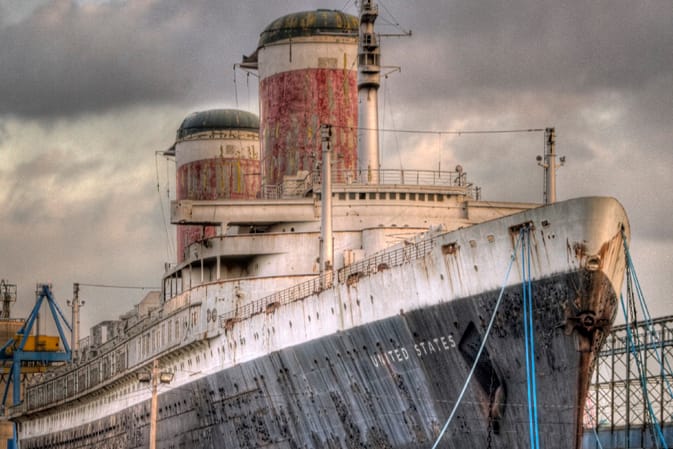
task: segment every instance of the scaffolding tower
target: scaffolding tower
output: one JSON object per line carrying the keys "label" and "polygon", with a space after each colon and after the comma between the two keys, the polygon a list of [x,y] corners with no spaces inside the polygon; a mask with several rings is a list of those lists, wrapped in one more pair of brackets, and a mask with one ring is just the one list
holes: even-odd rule
{"label": "scaffolding tower", "polygon": [[[639,322],[631,326],[631,331],[639,345],[630,348],[627,325],[615,327],[608,337],[604,348],[599,354],[591,382],[584,419],[584,428],[583,449],[657,448],[662,446],[656,435],[648,405],[648,399],[655,419],[659,424],[668,448],[673,447],[673,380],[671,368],[673,364],[673,315],[646,322]],[[643,393],[643,380],[637,367],[636,353],[640,360],[647,392]]]}

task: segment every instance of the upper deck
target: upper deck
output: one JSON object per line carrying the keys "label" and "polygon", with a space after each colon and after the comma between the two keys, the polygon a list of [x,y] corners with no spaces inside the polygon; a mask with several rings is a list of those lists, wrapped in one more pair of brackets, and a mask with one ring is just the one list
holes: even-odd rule
{"label": "upper deck", "polygon": [[[264,187],[259,199],[243,200],[174,201],[170,220],[175,224],[214,226],[219,228],[218,234],[195,242],[185,248],[184,261],[178,265],[167,266],[164,285],[166,299],[201,284],[210,282],[288,276],[315,276],[320,272],[316,259],[320,251],[321,203],[321,179],[316,173],[300,172],[296,176],[286,177],[281,185]],[[479,188],[470,183],[462,170],[451,172],[424,170],[380,170],[374,173],[370,171],[335,171],[332,176],[332,212],[335,268],[343,267],[431,229],[452,230],[511,214],[534,207],[538,204],[481,201]],[[368,183],[368,179],[378,179],[377,183]]]}

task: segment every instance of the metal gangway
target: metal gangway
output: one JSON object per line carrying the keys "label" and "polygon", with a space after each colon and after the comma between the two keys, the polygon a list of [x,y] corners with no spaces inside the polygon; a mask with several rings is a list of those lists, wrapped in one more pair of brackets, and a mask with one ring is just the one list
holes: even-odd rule
{"label": "metal gangway", "polygon": [[[632,341],[639,342],[632,347],[629,343],[629,331],[626,325],[615,327],[607,338],[604,348],[599,354],[589,390],[584,419],[585,427],[582,448],[587,449],[619,449],[663,447],[652,422],[657,420],[668,448],[673,448],[673,379],[671,375],[673,363],[673,315],[648,321],[640,321],[630,326]],[[646,386],[646,393],[643,392],[643,382]]]}

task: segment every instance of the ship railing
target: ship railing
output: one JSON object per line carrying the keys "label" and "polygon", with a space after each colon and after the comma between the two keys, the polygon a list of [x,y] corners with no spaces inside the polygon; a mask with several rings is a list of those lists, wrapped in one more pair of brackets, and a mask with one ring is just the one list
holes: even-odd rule
{"label": "ship railing", "polygon": [[227,313],[220,315],[220,323],[221,327],[226,328],[231,325],[234,321],[252,316],[261,313],[271,313],[278,307],[310,296],[318,293],[332,286],[334,277],[333,272],[328,272],[317,277],[293,286],[257,300],[243,305]]}
{"label": "ship railing", "polygon": [[432,251],[435,243],[435,237],[415,242],[408,242],[404,246],[391,250],[384,251],[340,269],[335,273],[329,272],[257,300],[250,302],[220,316],[220,326],[226,329],[230,328],[237,321],[262,313],[272,314],[278,307],[312,296],[333,287],[334,283],[351,285],[362,277],[368,276],[424,257]]}
{"label": "ship railing", "polygon": [[407,243],[402,247],[389,251],[385,251],[363,260],[354,263],[343,268],[338,271],[338,283],[352,283],[361,277],[368,276],[424,257],[431,252],[434,244],[434,239],[426,239],[416,243]]}
{"label": "ship railing", "polygon": [[[478,200],[481,195],[481,189],[467,180],[466,172],[454,171],[393,169],[361,170],[339,169],[332,171],[332,181],[334,188],[348,186],[379,185],[431,186],[464,188],[469,196]],[[264,186],[262,193],[263,199],[274,199],[305,196],[311,191],[318,191],[321,183],[320,171],[312,172],[301,172],[296,176],[286,176],[282,184]]]}

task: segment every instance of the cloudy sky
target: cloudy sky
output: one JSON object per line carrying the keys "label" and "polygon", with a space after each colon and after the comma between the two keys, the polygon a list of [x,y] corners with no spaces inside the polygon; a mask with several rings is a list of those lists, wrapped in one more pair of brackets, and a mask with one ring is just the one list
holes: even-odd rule
{"label": "cloudy sky", "polygon": [[[172,145],[178,125],[189,112],[216,107],[236,107],[258,112],[256,79],[233,69],[243,55],[254,51],[260,31],[274,19],[288,13],[317,8],[341,9],[356,15],[354,1],[182,0],[87,1],[0,0],[0,277],[18,284],[19,298],[14,315],[25,315],[31,306],[36,282],[52,281],[57,299],[64,307],[74,282],[122,287],[158,287],[165,262],[175,261],[174,229],[166,225],[167,197],[173,194],[172,163],[155,153]],[[383,63],[391,68],[381,87],[381,124],[383,128],[414,130],[482,130],[556,127],[558,150],[569,162],[558,171],[558,199],[589,195],[615,195],[628,210],[633,230],[632,251],[644,291],[654,316],[672,314],[673,255],[673,5],[670,0],[418,0],[381,0],[379,31],[387,34],[412,30],[412,37],[383,40]],[[384,133],[382,153],[385,167],[452,168],[459,162],[489,200],[541,201],[542,174],[534,158],[544,150],[542,133],[472,136]],[[117,317],[146,293],[141,289],[83,286],[83,330],[99,320]]]}

